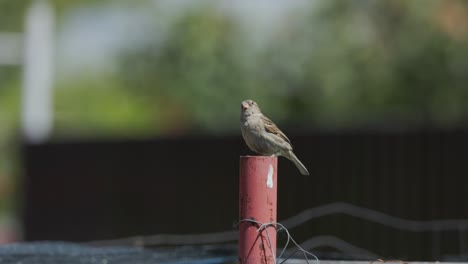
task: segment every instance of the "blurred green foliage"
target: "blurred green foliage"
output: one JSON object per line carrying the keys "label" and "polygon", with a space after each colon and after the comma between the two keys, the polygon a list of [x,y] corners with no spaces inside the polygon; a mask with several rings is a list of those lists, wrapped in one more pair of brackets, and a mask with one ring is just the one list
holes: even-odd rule
{"label": "blurred green foliage", "polygon": [[[162,44],[150,40],[121,51],[114,76],[95,82],[90,87],[86,82],[67,84],[57,92],[57,131],[70,131],[109,134],[125,132],[149,135],[200,132],[207,133],[237,131],[240,101],[248,97],[258,100],[264,111],[279,123],[286,122],[304,128],[341,128],[361,126],[394,126],[419,125],[452,126],[464,123],[468,109],[463,102],[468,99],[467,82],[468,47],[467,42],[468,10],[466,2],[453,0],[446,1],[426,0],[404,1],[318,1],[307,9],[296,10],[278,24],[269,40],[260,48],[254,48],[245,32],[236,20],[205,2],[177,18],[170,26]],[[83,111],[76,110],[93,102],[96,106]],[[81,98],[75,104],[67,98]],[[154,39],[158,37],[155,27]]]}
{"label": "blurred green foliage", "polygon": [[76,84],[67,84],[66,89],[56,89],[55,96],[61,100],[56,100],[56,109],[65,109],[58,112],[55,117],[57,125],[56,129],[56,133],[61,134],[62,130],[65,135],[73,126],[75,134],[90,135],[94,135],[100,137],[108,136],[111,130],[113,135],[123,137],[147,134],[153,124],[151,120],[156,119],[151,108],[151,103],[146,96],[139,97],[133,94],[114,78],[107,78],[103,76],[103,78],[95,79],[88,79]]}
{"label": "blurred green foliage", "polygon": [[7,0],[0,0],[0,31],[17,31],[23,27],[23,16],[25,12],[27,4],[31,1],[27,0],[19,0],[15,1]]}
{"label": "blurred green foliage", "polygon": [[15,182],[12,176],[17,172],[18,166],[16,157],[17,157],[16,133],[19,126],[19,104],[20,100],[19,79],[19,70],[17,67],[3,68],[0,67],[0,224],[2,224],[6,218],[10,217],[11,210],[15,207],[15,199],[18,198],[14,195],[15,187]]}
{"label": "blurred green foliage", "polygon": [[[464,123],[468,110],[465,101],[468,96],[466,85],[468,78],[468,7],[465,1],[453,0],[416,0],[412,1],[384,0],[350,1],[326,0],[313,2],[306,8],[298,8],[276,22],[272,32],[260,46],[255,46],[238,19],[217,7],[214,1],[205,1],[172,19],[162,41],[158,25],[154,20],[154,29],[145,40],[121,50],[111,72],[98,72],[88,75],[79,73],[71,78],[58,78],[55,93],[55,136],[60,137],[151,136],[165,134],[209,133],[237,133],[240,100],[251,98],[257,100],[267,114],[279,123],[288,123],[303,128],[341,128],[363,126],[397,126],[418,125],[455,126]],[[1,120],[18,118],[19,96],[14,96],[20,85],[18,74],[9,74],[10,69],[0,68]],[[9,14],[1,17],[2,30],[19,31],[22,27],[22,18],[30,1],[1,1],[0,12]],[[75,8],[110,5],[124,7],[137,5],[124,1],[68,1],[52,0],[58,12],[58,29]],[[141,1],[142,5],[151,6],[149,1]]]}
{"label": "blurred green foliage", "polygon": [[240,37],[234,22],[210,10],[201,9],[184,16],[173,25],[161,47],[156,47],[150,43],[142,48],[128,50],[121,58],[121,64],[119,71],[122,82],[137,95],[151,97],[148,103],[154,105],[153,109],[158,121],[164,125],[159,127],[161,131],[220,130],[232,129],[232,121],[225,117],[238,116],[239,103],[243,98],[256,94],[257,88],[252,81],[253,75],[249,72],[248,65],[239,55],[241,51],[236,45]]}
{"label": "blurred green foliage", "polygon": [[[127,48],[119,56],[116,79],[111,81],[117,88],[108,87],[113,93],[94,92],[97,98],[102,98],[102,111],[119,112],[119,105],[108,102],[113,95],[127,94],[129,101],[135,101],[133,114],[120,116],[122,124],[111,118],[104,120],[101,128],[118,131],[126,126],[132,130],[156,134],[236,131],[240,101],[248,97],[258,100],[264,111],[278,122],[288,122],[304,128],[321,127],[339,128],[377,125],[394,126],[417,125],[452,126],[464,122],[468,110],[464,103],[468,95],[466,87],[468,54],[467,35],[467,7],[464,1],[436,1],[432,0],[398,1],[338,1],[321,1],[307,9],[297,10],[278,26],[268,41],[259,49],[254,49],[235,19],[208,5],[199,6],[179,17],[170,27],[162,44],[149,38],[144,42]],[[93,127],[100,127],[92,120],[100,117],[99,112],[91,115],[82,112]],[[70,126],[72,118],[66,118],[62,127],[80,127],[79,121]],[[139,120],[141,131],[133,127],[134,119]],[[71,101],[63,106],[71,107]]]}
{"label": "blurred green foliage", "polygon": [[[448,16],[448,19],[467,19],[467,5],[457,1],[322,1],[312,10],[305,10],[303,15],[295,16],[279,30],[270,57],[280,56],[272,68],[271,85],[295,87],[300,91],[300,112],[308,113],[308,117],[298,114],[290,116],[317,120],[321,124],[341,127],[350,125],[354,126],[366,123],[379,125],[389,121],[395,125],[404,126],[409,123],[439,125],[458,124],[465,119],[468,108],[462,103],[467,99],[468,93],[466,86],[466,64],[460,65],[461,61],[468,61],[466,31],[459,35],[453,35],[441,20],[440,16]],[[460,18],[452,18],[449,9],[458,9]],[[467,27],[468,23],[453,25],[457,27]],[[284,95],[286,100],[292,93]],[[284,84],[284,80],[289,80],[289,84]],[[290,104],[293,110],[295,104]]]}
{"label": "blurred green foliage", "polygon": [[[162,38],[155,20],[153,33],[143,40],[120,50],[111,71],[104,69],[91,75],[75,76],[70,79],[59,78],[55,92],[55,135],[60,136],[103,136],[205,133],[237,131],[240,100],[251,98],[258,100],[264,111],[279,123],[287,122],[303,128],[340,128],[391,124],[397,126],[428,124],[438,126],[451,126],[463,123],[468,109],[464,102],[468,96],[466,85],[468,78],[468,8],[465,1],[454,0],[374,1],[354,1],[328,0],[315,2],[307,7],[291,11],[283,21],[278,21],[259,48],[252,44],[251,37],[235,17],[217,7],[214,1],[203,1],[174,18]],[[3,30],[22,30],[22,17],[30,1],[1,1],[1,12],[9,15],[1,16]],[[123,1],[81,1],[75,2],[55,0],[54,4],[59,14],[58,26],[74,9],[84,6],[129,5]],[[2,101],[3,119],[17,119],[18,96],[3,96]],[[0,93],[8,93],[13,82],[19,90],[18,74],[9,74],[10,69],[0,68]],[[141,5],[151,7],[151,1],[141,1]]]}

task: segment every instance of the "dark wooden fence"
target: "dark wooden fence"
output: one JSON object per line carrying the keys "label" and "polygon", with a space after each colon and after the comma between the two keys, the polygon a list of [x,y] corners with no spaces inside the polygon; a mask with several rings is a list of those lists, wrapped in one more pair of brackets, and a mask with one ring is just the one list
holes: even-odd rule
{"label": "dark wooden fence", "polygon": [[[164,138],[149,140],[89,141],[25,145],[23,149],[25,184],[24,211],[25,239],[30,240],[50,240],[83,241],[109,239],[138,235],[167,234],[191,234],[231,230],[238,217],[238,176],[239,156],[250,153],[240,136],[204,137]],[[282,157],[279,161],[278,221],[297,215],[306,209],[334,202],[344,202],[367,208],[397,217],[414,220],[468,219],[468,135],[466,130],[425,130],[405,132],[377,132],[361,131],[300,133],[290,135],[297,155],[309,169],[311,176],[301,176],[291,162]],[[311,220],[289,231],[298,242],[316,236],[336,236],[347,242],[387,258],[434,260],[468,253],[468,232],[457,230],[415,232],[400,230],[344,214],[338,214]]]}

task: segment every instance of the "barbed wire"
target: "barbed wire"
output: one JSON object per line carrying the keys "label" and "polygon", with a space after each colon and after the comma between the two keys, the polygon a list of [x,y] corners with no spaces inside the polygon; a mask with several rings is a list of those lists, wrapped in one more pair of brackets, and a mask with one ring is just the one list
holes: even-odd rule
{"label": "barbed wire", "polygon": [[[251,219],[242,219],[235,225],[237,226],[243,222],[248,222],[257,224],[258,226],[257,232],[265,232],[270,249],[273,257],[276,264],[283,264],[297,253],[302,251],[305,261],[310,264],[308,256],[315,258],[316,263],[319,264],[320,262],[318,257],[312,253],[307,251],[300,246],[293,238],[290,234],[288,230],[283,224],[275,222],[270,222],[264,223]],[[267,228],[271,226],[275,227],[277,233],[284,230],[287,235],[287,239],[285,244],[282,249],[278,257],[277,258],[275,254],[275,250],[272,246],[270,235]],[[288,247],[291,241],[298,249],[293,252],[283,259],[282,258],[285,252]]]}

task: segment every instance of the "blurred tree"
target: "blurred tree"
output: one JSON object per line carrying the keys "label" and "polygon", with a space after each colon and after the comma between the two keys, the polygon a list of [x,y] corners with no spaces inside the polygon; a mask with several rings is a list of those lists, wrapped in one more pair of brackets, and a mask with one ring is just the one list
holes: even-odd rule
{"label": "blurred tree", "polygon": [[285,23],[284,28],[280,29],[267,58],[281,57],[279,59],[267,60],[275,72],[271,74],[271,84],[281,84],[280,79],[287,80],[295,86],[300,87],[302,96],[298,97],[300,109],[292,112],[308,113],[326,125],[354,125],[369,122],[386,123],[382,120],[394,120],[409,123],[441,124],[462,122],[466,116],[467,110],[463,103],[468,95],[462,84],[466,81],[466,74],[458,74],[466,71],[466,65],[459,64],[454,68],[454,61],[466,61],[467,41],[465,30],[457,30],[456,37],[450,36],[453,30],[442,31],[438,12],[446,10],[448,5],[456,5],[458,8],[447,8],[457,13],[458,20],[466,19],[467,7],[460,1],[332,1],[320,1],[309,10],[304,11],[303,15],[291,17],[292,23]]}
{"label": "blurred tree", "polygon": [[160,48],[150,43],[141,49],[130,50],[122,56],[121,73],[124,83],[136,93],[150,96],[161,125],[160,130],[179,130],[186,131],[191,130],[216,131],[237,128],[237,122],[231,122],[238,119],[240,101],[248,95],[257,95],[260,90],[254,85],[253,76],[248,68],[250,62],[243,61],[240,55],[244,46],[235,23],[229,18],[210,8],[200,8],[180,18],[169,30],[168,36]]}
{"label": "blurred tree", "polygon": [[[16,206],[16,179],[18,168],[16,148],[16,135],[19,124],[20,89],[20,66],[4,65],[0,64],[0,240],[10,239],[14,239],[16,229],[15,228],[14,210]],[[7,33],[18,32],[22,30],[23,26],[23,14],[29,1],[16,1],[0,0],[0,34]],[[0,42],[0,52],[6,52],[5,46]],[[0,241],[1,244],[8,241]]]}
{"label": "blurred tree", "polygon": [[[111,136],[115,137],[146,136],[155,131],[153,120],[151,105],[146,97],[139,97],[130,92],[132,91],[121,86],[121,83],[117,82],[115,77],[106,77],[101,75],[101,78],[97,79],[93,78],[81,81],[75,85],[69,84],[56,90],[55,95],[58,100],[55,101],[55,107],[57,110],[55,118],[55,134],[62,137],[70,136],[91,137],[107,137]],[[74,127],[73,131],[69,130]]]}
{"label": "blurred tree", "polygon": [[23,27],[23,20],[24,16],[23,15],[25,11],[31,0],[19,0],[15,1],[5,0],[0,0],[0,32],[5,31],[11,31],[15,32],[20,31]]}
{"label": "blurred tree", "polygon": [[[215,2],[207,1],[186,12],[179,12],[163,33],[159,24],[155,22],[153,31],[145,38],[123,50],[117,61],[117,72],[110,74],[104,72],[60,82],[56,93],[57,133],[117,135],[143,135],[173,133],[236,131],[240,100],[247,98],[256,99],[266,113],[279,123],[286,120],[297,127],[326,127],[331,128],[382,125],[387,127],[423,124],[443,126],[463,123],[468,110],[464,103],[468,94],[465,87],[468,56],[467,33],[467,4],[458,0],[372,1],[350,1],[328,0],[315,2],[307,8],[293,10],[284,21],[276,21],[273,32],[261,48],[253,47],[248,31],[228,12],[215,7]],[[75,6],[65,1],[55,0],[59,10],[72,10],[78,5],[95,5],[94,1],[77,2]],[[109,3],[127,6],[132,4],[119,1],[109,1]],[[74,103],[73,98],[80,98],[80,104]],[[86,111],[82,111],[82,105],[87,105]]]}

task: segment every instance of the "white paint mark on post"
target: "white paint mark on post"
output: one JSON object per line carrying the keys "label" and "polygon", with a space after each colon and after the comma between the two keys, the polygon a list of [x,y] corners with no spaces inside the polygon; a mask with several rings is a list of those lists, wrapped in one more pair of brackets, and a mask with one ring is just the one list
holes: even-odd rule
{"label": "white paint mark on post", "polygon": [[272,165],[273,164],[270,164],[267,176],[267,182],[266,184],[268,188],[273,188],[273,177],[274,169]]}

